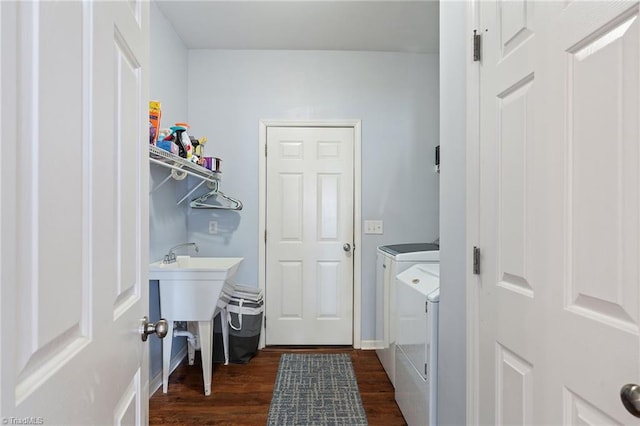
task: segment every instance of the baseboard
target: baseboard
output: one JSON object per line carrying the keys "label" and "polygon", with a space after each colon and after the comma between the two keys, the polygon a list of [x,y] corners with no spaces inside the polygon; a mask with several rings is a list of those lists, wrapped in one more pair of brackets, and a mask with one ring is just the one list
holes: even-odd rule
{"label": "baseboard", "polygon": [[362,340],[361,343],[361,349],[364,350],[368,350],[381,349],[383,346],[382,342],[377,340]]}
{"label": "baseboard", "polygon": [[[174,371],[187,355],[188,349],[188,345],[185,345],[179,352],[175,354],[170,363],[170,374]],[[162,387],[162,368],[151,380],[149,384],[149,398],[159,389]]]}

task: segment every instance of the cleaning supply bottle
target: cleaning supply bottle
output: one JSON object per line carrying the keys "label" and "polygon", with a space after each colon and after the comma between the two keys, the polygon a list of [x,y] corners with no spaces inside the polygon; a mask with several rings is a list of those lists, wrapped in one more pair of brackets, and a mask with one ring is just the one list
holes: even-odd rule
{"label": "cleaning supply bottle", "polygon": [[189,136],[186,131],[186,127],[182,126],[172,126],[171,129],[175,142],[178,146],[179,150],[179,156],[187,159],[191,157],[192,153],[192,147]]}

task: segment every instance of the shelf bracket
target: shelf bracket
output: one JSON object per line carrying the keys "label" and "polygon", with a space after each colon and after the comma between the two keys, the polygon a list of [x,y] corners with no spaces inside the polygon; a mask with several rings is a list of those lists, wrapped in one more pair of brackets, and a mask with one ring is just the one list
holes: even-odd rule
{"label": "shelf bracket", "polygon": [[179,205],[201,186],[207,181],[203,180],[190,191],[179,201],[175,204]]}
{"label": "shelf bracket", "polygon": [[170,174],[149,192],[150,196],[172,178],[177,180],[181,180],[188,175],[200,179],[201,182],[185,195],[178,203],[179,205],[199,187],[206,182],[209,187],[217,187],[220,176],[219,166],[220,160],[216,158],[216,170],[209,170],[188,160],[163,150],[153,145],[149,145],[149,159],[150,163],[159,165],[170,169]]}
{"label": "shelf bracket", "polygon": [[149,158],[150,162],[164,166],[169,168],[195,177],[201,179],[205,181],[215,182],[216,179],[209,177],[204,176],[186,169],[183,167],[178,165],[170,164],[164,161],[158,160],[154,158]]}
{"label": "shelf bracket", "polygon": [[156,191],[165,184],[168,180],[172,178],[172,176],[170,172],[167,177],[154,188],[150,191],[149,195],[153,194]]}

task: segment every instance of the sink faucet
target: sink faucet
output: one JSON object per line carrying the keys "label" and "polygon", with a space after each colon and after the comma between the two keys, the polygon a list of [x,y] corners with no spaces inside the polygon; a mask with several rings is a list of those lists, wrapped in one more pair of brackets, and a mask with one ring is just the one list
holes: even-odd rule
{"label": "sink faucet", "polygon": [[167,254],[164,257],[163,263],[168,264],[176,262],[176,256],[174,251],[179,248],[189,246],[193,246],[196,252],[199,252],[199,249],[196,243],[190,242],[186,243],[183,243],[175,246],[171,248]]}

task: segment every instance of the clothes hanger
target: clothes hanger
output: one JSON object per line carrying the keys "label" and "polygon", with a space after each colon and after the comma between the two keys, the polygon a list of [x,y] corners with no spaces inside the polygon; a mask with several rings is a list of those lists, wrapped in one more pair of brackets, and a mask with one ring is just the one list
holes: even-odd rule
{"label": "clothes hanger", "polygon": [[[191,208],[206,209],[217,209],[238,210],[242,210],[243,207],[242,202],[226,195],[220,191],[212,191],[194,199],[190,203]],[[208,200],[213,197],[216,197],[210,200]]]}
{"label": "clothes hanger", "polygon": [[203,209],[215,209],[238,210],[242,210],[243,206],[242,202],[226,195],[221,191],[220,191],[216,181],[214,189],[190,201],[190,205],[192,208]]}

